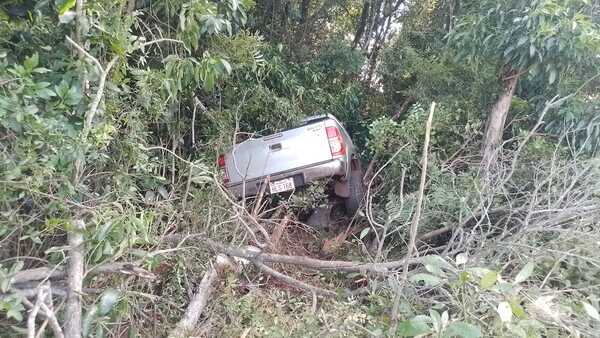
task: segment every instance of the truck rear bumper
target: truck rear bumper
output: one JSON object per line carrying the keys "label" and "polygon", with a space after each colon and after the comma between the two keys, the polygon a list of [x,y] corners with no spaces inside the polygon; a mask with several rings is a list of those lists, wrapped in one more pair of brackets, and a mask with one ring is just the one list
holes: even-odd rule
{"label": "truck rear bumper", "polygon": [[[294,179],[295,186],[298,187],[323,178],[329,178],[335,176],[341,176],[345,175],[346,162],[342,159],[337,159],[331,161],[307,167],[292,170],[272,175],[270,175],[270,182],[272,182],[287,178],[293,177]],[[266,176],[246,181],[245,188],[241,182],[239,183],[231,184],[226,186],[229,191],[237,197],[249,197],[257,194],[261,186],[265,181]],[[268,186],[264,192],[269,193],[269,189]]]}

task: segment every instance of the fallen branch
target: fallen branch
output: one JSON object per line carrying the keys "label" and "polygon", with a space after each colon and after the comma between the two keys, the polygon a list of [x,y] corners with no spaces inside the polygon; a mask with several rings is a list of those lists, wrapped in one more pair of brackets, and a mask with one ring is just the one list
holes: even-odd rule
{"label": "fallen branch", "polygon": [[222,255],[218,255],[216,259],[215,266],[211,266],[205,273],[198,287],[196,292],[186,310],[182,318],[178,323],[173,331],[172,330],[168,337],[186,337],[195,326],[206,306],[213,290],[213,286],[217,280],[221,271],[226,268],[233,268],[233,263],[228,258]]}
{"label": "fallen branch", "polygon": [[169,337],[181,337],[185,336],[187,332],[191,331],[195,325],[207,304],[213,289],[213,285],[217,279],[218,275],[216,270],[212,265],[204,275],[203,278],[196,292],[182,318],[179,322],[176,327],[169,335]]}
{"label": "fallen branch", "polygon": [[267,266],[259,261],[252,261],[261,271],[277,279],[297,288],[311,292],[314,294],[317,294],[330,297],[336,297],[337,293],[336,292],[320,288],[306,283],[293,278],[277,271]]}
{"label": "fallen branch", "polygon": [[61,327],[56,317],[55,313],[47,304],[43,303],[42,303],[41,307],[44,312],[44,314],[46,317],[55,337],[56,338],[64,338],[64,335]]}
{"label": "fallen branch", "polygon": [[223,244],[213,240],[201,234],[192,234],[188,235],[180,234],[174,234],[163,237],[163,240],[170,245],[180,245],[187,241],[192,240],[198,241],[199,239],[212,250],[219,253],[224,253],[230,256],[246,259],[250,261],[257,261],[263,263],[277,263],[301,266],[309,269],[325,271],[352,272],[356,272],[382,274],[386,274],[404,266],[404,264],[418,264],[422,261],[419,258],[409,259],[404,258],[399,260],[379,263],[372,263],[332,260],[334,261],[321,260],[303,256],[296,256],[266,253],[262,252],[260,248],[254,247],[238,248]]}
{"label": "fallen branch", "polygon": [[284,216],[274,229],[272,237],[272,247],[271,249],[276,252],[280,252],[281,248],[280,247],[280,242],[285,230],[290,222],[291,218],[291,214],[287,211]]}
{"label": "fallen branch", "polygon": [[[55,338],[64,338],[64,335],[59,323],[55,315],[51,301],[52,301],[51,296],[52,289],[48,286],[48,291],[46,295],[48,303],[47,305],[44,301],[40,305],[41,312],[39,313],[46,318],[53,332]],[[22,302],[27,308],[32,309],[36,306],[25,297],[21,299]]]}
{"label": "fallen branch", "polygon": [[83,283],[84,269],[85,252],[83,232],[85,228],[85,223],[80,219],[74,222],[74,228],[68,234],[68,240],[70,248],[67,279],[69,289],[66,303],[65,314],[65,333],[67,337],[81,337],[82,324],[81,320],[82,314],[81,296]]}
{"label": "fallen branch", "polygon": [[[17,288],[11,287],[8,293],[0,293],[0,300],[2,300],[14,294],[15,294],[23,298],[33,298],[37,296],[37,288]],[[54,296],[65,298],[68,296],[68,288],[65,286],[52,286],[50,290]],[[82,288],[82,294],[100,294],[105,290],[96,288]]]}
{"label": "fallen branch", "polygon": [[36,301],[34,307],[30,310],[27,321],[27,338],[35,338],[36,332],[35,326],[35,322],[38,313],[45,298],[44,287],[40,286],[37,290],[37,296]]}
{"label": "fallen branch", "polygon": [[[143,278],[154,279],[156,275],[138,266],[137,263],[125,263],[119,262],[117,263],[109,263],[100,265],[92,268],[86,272],[84,276],[93,276],[101,274],[121,274],[134,275]],[[65,279],[67,275],[66,272],[59,267],[42,267],[19,271],[12,276],[12,284],[20,284],[34,281],[50,279],[55,280]]]}

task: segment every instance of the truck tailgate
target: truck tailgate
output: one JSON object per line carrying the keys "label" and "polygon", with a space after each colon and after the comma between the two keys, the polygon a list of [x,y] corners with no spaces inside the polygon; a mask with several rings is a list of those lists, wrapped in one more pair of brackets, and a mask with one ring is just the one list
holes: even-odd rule
{"label": "truck tailgate", "polygon": [[258,139],[251,139],[236,145],[232,151],[225,158],[230,184],[234,184],[282,172],[291,169],[295,169],[332,160],[324,122],[318,122],[271,135]]}

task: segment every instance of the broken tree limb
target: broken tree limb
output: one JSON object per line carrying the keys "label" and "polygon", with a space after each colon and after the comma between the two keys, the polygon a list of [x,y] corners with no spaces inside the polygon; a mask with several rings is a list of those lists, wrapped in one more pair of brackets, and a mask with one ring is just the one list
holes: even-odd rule
{"label": "broken tree limb", "polygon": [[[423,148],[421,165],[422,165],[418,195],[417,203],[415,208],[415,212],[412,220],[409,234],[410,236],[408,248],[408,257],[411,257],[416,251],[416,241],[418,226],[420,219],[423,201],[425,187],[427,175],[428,157],[430,139],[433,117],[436,105],[436,103],[432,102],[428,118],[426,124],[425,138]],[[405,265],[404,273],[406,276],[408,265]]]}
{"label": "broken tree limb", "polygon": [[217,279],[218,275],[215,267],[211,266],[207,272],[204,275],[202,280],[186,311],[174,330],[169,335],[169,337],[183,337],[194,328],[195,325],[207,304],[213,289],[213,285]]}
{"label": "broken tree limb", "polygon": [[320,288],[306,283],[293,278],[277,271],[258,261],[253,261],[254,264],[263,272],[279,280],[297,288],[317,294],[330,297],[336,297],[337,293],[336,292]]}
{"label": "broken tree limb", "polygon": [[44,288],[45,287],[41,286],[37,290],[37,296],[36,301],[33,308],[30,310],[27,321],[27,338],[35,338],[36,333],[35,322],[37,316],[45,297]]}
{"label": "broken tree limb", "polygon": [[[50,327],[52,328],[55,338],[64,338],[63,332],[56,318],[55,313],[51,307],[51,304],[49,305],[42,303],[40,307],[42,311],[39,313],[49,320]],[[34,304],[30,302],[27,298],[22,298],[21,301],[27,308],[32,309],[34,308]]]}
{"label": "broken tree limb", "polygon": [[[14,294],[18,295],[23,298],[33,298],[37,296],[36,288],[17,288],[11,287],[8,293],[0,293],[0,301]],[[68,288],[63,286],[53,286],[50,290],[53,295],[62,298],[66,298],[68,295]],[[82,288],[82,294],[99,294],[103,292],[103,289],[93,288]]]}
{"label": "broken tree limb", "polygon": [[[114,263],[107,263],[92,268],[86,272],[84,276],[93,276],[101,274],[121,274],[134,275],[143,278],[154,279],[156,275],[140,267],[138,263],[120,262],[116,262]],[[62,268],[56,266],[54,267],[42,267],[19,271],[12,276],[12,284],[20,284],[34,281],[50,279],[53,280],[58,280],[66,278],[67,274]]]}
{"label": "broken tree limb", "polygon": [[213,285],[215,284],[223,270],[230,268],[236,270],[230,259],[223,255],[217,255],[216,260],[214,265],[211,264],[209,268],[205,273],[200,283],[183,316],[176,326],[171,332],[168,337],[185,337],[193,330],[197,322],[207,305],[213,290]]}
{"label": "broken tree limb", "polygon": [[85,251],[83,231],[85,228],[85,223],[80,219],[74,221],[74,228],[68,234],[68,241],[70,246],[67,279],[69,289],[66,303],[65,314],[65,335],[70,338],[81,337],[82,333],[82,313],[81,296],[83,283]]}
{"label": "broken tree limb", "polygon": [[[407,258],[403,268],[402,279],[405,282],[408,278],[408,269],[409,267],[408,260],[418,253],[416,246],[416,242],[418,227],[420,220],[427,175],[428,158],[430,138],[432,125],[433,117],[435,111],[436,103],[432,102],[426,125],[425,136],[422,154],[420,183],[418,193],[417,201],[410,228]],[[394,299],[391,317],[392,317],[392,330],[395,331],[398,321],[398,314],[401,294],[400,291],[400,287],[397,288]]]}
{"label": "broken tree limb", "polygon": [[398,260],[379,263],[373,263],[346,261],[332,261],[316,259],[304,256],[296,256],[266,253],[255,247],[239,248],[223,244],[208,238],[204,235],[200,234],[192,234],[188,235],[180,234],[173,234],[164,237],[163,240],[170,245],[176,245],[181,244],[186,241],[193,240],[199,243],[198,239],[213,251],[244,259],[251,261],[257,261],[263,263],[277,263],[300,266],[309,269],[325,271],[356,272],[383,274],[389,273],[404,266],[407,262],[409,265],[418,264],[422,261],[418,258],[408,259],[405,258]]}

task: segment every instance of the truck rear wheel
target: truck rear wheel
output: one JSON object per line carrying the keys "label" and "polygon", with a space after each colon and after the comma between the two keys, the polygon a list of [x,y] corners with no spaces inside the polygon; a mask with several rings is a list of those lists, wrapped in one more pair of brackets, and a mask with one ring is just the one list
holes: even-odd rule
{"label": "truck rear wheel", "polygon": [[363,199],[365,191],[362,179],[363,179],[363,172],[360,163],[357,159],[352,159],[352,165],[351,170],[347,181],[349,192],[349,196],[345,200],[345,205],[346,211],[348,215],[353,216],[359,209]]}

